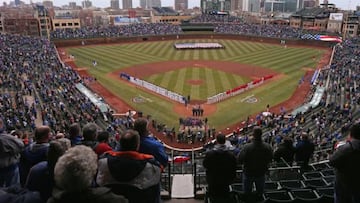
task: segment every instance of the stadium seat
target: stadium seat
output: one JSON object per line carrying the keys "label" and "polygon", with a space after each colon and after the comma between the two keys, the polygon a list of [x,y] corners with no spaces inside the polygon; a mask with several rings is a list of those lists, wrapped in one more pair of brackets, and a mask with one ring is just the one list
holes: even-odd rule
{"label": "stadium seat", "polygon": [[267,191],[271,191],[278,190],[280,187],[278,182],[268,181],[264,183],[266,184],[265,185],[264,190]]}
{"label": "stadium seat", "polygon": [[283,181],[279,181],[280,188],[283,189],[289,190],[294,189],[300,189],[305,188],[305,186],[303,182],[299,180],[285,180]]}
{"label": "stadium seat", "polygon": [[284,190],[279,190],[281,191],[273,191],[265,192],[263,196],[265,200],[264,202],[269,203],[289,203],[293,202],[294,198],[292,196],[289,192]]}
{"label": "stadium seat", "polygon": [[331,186],[329,185],[334,185],[335,181],[335,176],[325,176],[327,177],[323,177],[323,179],[327,184],[327,185]]}
{"label": "stadium seat", "polygon": [[298,169],[286,168],[288,169],[277,169],[270,171],[270,173],[269,178],[274,181],[287,180],[292,180],[299,179],[301,176]]}
{"label": "stadium seat", "polygon": [[314,188],[314,189],[318,187],[325,187],[329,185],[321,178],[313,178],[315,179],[303,180],[303,181],[306,187],[310,188]]}
{"label": "stadium seat", "polygon": [[305,180],[317,178],[319,178],[323,177],[321,173],[317,171],[313,171],[309,172],[302,173],[304,174],[302,175],[304,179]]}
{"label": "stadium seat", "polygon": [[318,188],[316,189],[317,193],[321,196],[320,202],[323,203],[333,203],[334,201],[334,187],[327,187],[323,188]]}
{"label": "stadium seat", "polygon": [[320,198],[320,197],[317,193],[317,192],[311,189],[299,189],[295,190],[291,190],[291,193],[295,200],[294,202],[298,203],[307,202],[315,203],[319,202]]}
{"label": "stadium seat", "polygon": [[334,176],[335,174],[334,170],[332,169],[325,169],[321,170],[321,175],[322,173],[323,177],[330,176]]}
{"label": "stadium seat", "polygon": [[239,192],[242,193],[244,188],[243,189],[243,184],[241,183],[235,183],[230,186],[231,187],[231,191]]}
{"label": "stadium seat", "polygon": [[210,196],[206,191],[205,199],[205,203],[234,203],[238,203],[240,202],[240,198],[238,193],[233,191],[231,191],[227,196],[215,197]]}

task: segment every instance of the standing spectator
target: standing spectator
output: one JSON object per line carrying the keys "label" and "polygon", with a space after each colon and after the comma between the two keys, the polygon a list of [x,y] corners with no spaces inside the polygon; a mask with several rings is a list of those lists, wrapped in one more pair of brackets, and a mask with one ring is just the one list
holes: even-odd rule
{"label": "standing spectator", "polygon": [[32,191],[38,191],[40,194],[45,203],[51,196],[51,193],[54,186],[54,168],[57,161],[71,146],[70,140],[64,138],[54,140],[50,142],[47,157],[47,161],[43,161],[35,165],[30,169],[25,186],[28,189]]}
{"label": "standing spectator", "polygon": [[23,142],[15,137],[5,133],[4,128],[3,122],[0,118],[0,155],[1,153],[0,160],[0,187],[8,187],[20,183],[20,180],[18,164],[20,159],[20,154],[23,150],[24,146]]}
{"label": "standing spectator", "polygon": [[[160,178],[161,170],[159,162],[156,161],[152,155],[140,153],[138,151],[140,143],[140,137],[137,131],[129,130],[120,136],[120,142],[121,152],[114,152],[110,151],[105,153],[105,158],[99,160],[99,170],[97,176],[97,183],[102,186],[106,186],[111,187],[113,192],[117,194],[121,194],[128,198],[130,203],[158,203],[160,200]],[[131,190],[132,188],[134,192],[126,192]]]}
{"label": "standing spectator", "polygon": [[26,147],[22,154],[21,153],[20,168],[20,180],[22,185],[24,185],[29,172],[31,167],[40,162],[45,161],[47,160],[47,156],[51,134],[51,130],[49,126],[40,126],[35,129],[34,135],[35,139],[35,143],[33,143]]}
{"label": "standing spectator", "polygon": [[300,167],[302,171],[307,170],[309,166],[308,165],[309,161],[313,154],[315,147],[315,146],[309,139],[308,135],[305,133],[303,134],[302,134],[301,138],[297,144],[296,146],[295,159],[298,165],[300,165]]}
{"label": "standing spectator", "polygon": [[79,124],[78,123],[74,123],[70,125],[69,130],[69,138],[71,142],[72,147],[73,146],[76,145],[81,144],[81,143],[83,139],[83,138],[80,134],[81,129]]}
{"label": "standing spectator", "polygon": [[114,194],[107,188],[101,187],[93,188],[91,187],[97,170],[97,156],[91,148],[82,145],[78,145],[68,150],[64,155],[60,157],[55,166],[54,172],[55,182],[55,186],[52,193],[52,197],[48,201],[48,203],[90,203],[126,203],[128,202],[124,197]]}
{"label": "standing spectator", "polygon": [[268,170],[269,165],[273,157],[273,153],[272,149],[270,145],[262,141],[262,131],[260,127],[256,126],[253,130],[253,138],[251,143],[246,144],[240,152],[238,159],[240,164],[243,164],[244,173],[243,174],[244,191],[247,196],[252,192],[252,186],[255,181],[256,190],[257,194],[261,194],[264,192],[265,182],[265,175]]}
{"label": "standing spectator", "polygon": [[208,193],[210,197],[215,199],[222,198],[228,198],[230,193],[229,186],[235,180],[236,174],[236,159],[234,155],[225,144],[225,137],[222,133],[216,136],[216,144],[212,150],[207,151],[205,157],[203,161],[203,165],[206,171],[206,178],[208,185]]}
{"label": "standing spectator", "polygon": [[330,158],[330,165],[334,167],[336,172],[335,193],[335,203],[356,203],[360,202],[360,173],[359,175],[360,167],[360,123],[356,123],[351,127],[350,132],[350,141],[338,148],[336,152]]}
{"label": "standing spectator", "polygon": [[283,162],[282,161],[282,159],[290,166],[292,166],[294,159],[295,149],[293,145],[292,139],[288,137],[286,137],[282,140],[284,141],[279,145],[278,149],[274,152],[274,160],[279,163]]}
{"label": "standing spectator", "polygon": [[94,151],[98,144],[97,140],[97,135],[99,127],[94,123],[87,123],[83,128],[82,135],[83,133],[83,140],[81,143],[81,144],[89,147],[93,149]]}
{"label": "standing spectator", "polygon": [[111,151],[112,149],[109,145],[108,143],[109,139],[109,132],[105,131],[103,131],[98,134],[97,139],[99,143],[95,148],[95,153],[99,156],[108,151]]}
{"label": "standing spectator", "polygon": [[141,153],[153,155],[158,162],[163,166],[161,167],[166,167],[168,163],[168,156],[165,151],[163,144],[161,143],[153,137],[149,136],[148,125],[148,121],[144,118],[139,118],[135,121],[134,126],[134,130],[135,130],[139,133],[140,137],[140,145],[139,152]]}

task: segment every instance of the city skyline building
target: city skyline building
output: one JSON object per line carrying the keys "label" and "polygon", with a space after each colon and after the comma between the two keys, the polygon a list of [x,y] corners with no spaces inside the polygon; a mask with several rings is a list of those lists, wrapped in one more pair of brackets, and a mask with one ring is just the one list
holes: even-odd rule
{"label": "city skyline building", "polygon": [[132,1],[133,0],[122,0],[122,8],[125,9],[129,9],[133,8]]}
{"label": "city skyline building", "polygon": [[175,5],[174,6],[175,10],[184,10],[188,9],[188,0],[175,0],[174,3]]}
{"label": "city skyline building", "polygon": [[119,0],[110,0],[110,8],[116,10],[118,10],[120,7]]}
{"label": "city skyline building", "polygon": [[144,9],[149,9],[153,7],[161,7],[161,0],[140,0],[140,7]]}
{"label": "city skyline building", "polygon": [[88,8],[92,7],[92,2],[89,0],[86,0],[82,1],[81,5],[82,3],[82,8]]}

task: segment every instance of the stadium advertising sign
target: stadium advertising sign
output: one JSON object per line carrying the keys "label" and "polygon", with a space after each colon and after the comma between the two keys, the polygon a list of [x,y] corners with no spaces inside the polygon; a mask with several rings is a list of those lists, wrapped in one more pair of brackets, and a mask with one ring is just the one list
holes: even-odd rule
{"label": "stadium advertising sign", "polygon": [[342,21],[343,19],[343,13],[330,13],[330,15],[329,20],[338,21]]}

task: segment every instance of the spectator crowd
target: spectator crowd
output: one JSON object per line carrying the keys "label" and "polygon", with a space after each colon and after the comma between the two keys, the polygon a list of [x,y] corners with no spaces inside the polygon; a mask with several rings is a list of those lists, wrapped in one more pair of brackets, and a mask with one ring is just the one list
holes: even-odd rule
{"label": "spectator crowd", "polygon": [[[162,144],[149,134],[146,119],[133,120],[130,116],[120,117],[113,117],[111,111],[104,113],[85,96],[75,88],[75,83],[82,83],[83,79],[73,70],[60,62],[56,51],[52,43],[45,39],[14,35],[0,34],[0,139],[1,143],[0,172],[0,183],[8,198],[16,198],[15,191],[31,196],[35,202],[72,202],[85,202],[95,198],[100,202],[131,202],[134,192],[141,192],[158,202],[160,197],[160,171],[167,165],[168,160]],[[228,138],[235,155],[240,157],[238,161],[246,167],[255,167],[248,164],[245,151],[250,151],[251,136],[275,153],[269,158],[278,161],[284,159],[289,165],[295,161],[305,170],[309,162],[329,159],[333,154],[335,144],[344,140],[351,126],[359,119],[360,91],[359,87],[360,41],[357,37],[337,45],[332,63],[322,71],[317,84],[328,87],[318,107],[297,115],[290,115],[285,111],[279,114],[264,115],[260,114],[253,119],[249,119],[244,127],[237,130]],[[295,30],[273,26],[240,25],[217,25],[216,32],[241,32],[270,37],[296,37],[299,33]],[[118,28],[85,28],[77,30],[65,30],[54,32],[51,37],[64,39],[73,38],[85,38],[103,36],[118,36]],[[165,24],[150,24],[145,26],[130,25],[122,28],[123,36],[155,34],[175,34],[180,33],[179,27]],[[338,159],[330,159],[334,167],[343,175],[348,169],[339,168]],[[258,175],[250,172],[246,176],[251,183],[259,181]],[[121,193],[124,183],[134,186],[129,193]],[[358,131],[351,130],[353,139],[358,140]],[[13,188],[18,184],[32,192],[23,192],[22,188]],[[123,174],[115,173],[120,168],[125,170]],[[148,181],[140,181],[135,178],[140,176]],[[248,130],[262,128],[261,132]],[[346,191],[338,191],[340,196]],[[358,147],[356,140],[353,146]],[[73,194],[82,194],[74,197]]]}
{"label": "spectator crowd", "polygon": [[84,39],[93,38],[114,37],[123,37],[136,36],[159,35],[166,35],[181,34],[182,31],[179,25],[175,25],[164,23],[132,23],[134,24],[122,25],[118,26],[96,27],[84,27],[77,29],[57,29],[51,33],[51,39]]}

